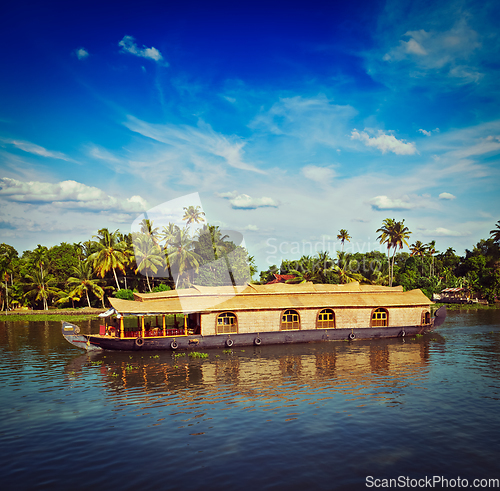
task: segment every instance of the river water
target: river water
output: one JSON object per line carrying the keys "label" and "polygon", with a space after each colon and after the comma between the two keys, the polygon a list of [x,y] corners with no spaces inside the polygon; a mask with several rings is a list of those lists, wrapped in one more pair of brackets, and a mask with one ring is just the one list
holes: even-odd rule
{"label": "river water", "polygon": [[[381,479],[400,479],[398,483],[416,484],[411,479],[433,479],[435,489],[458,478],[467,480],[500,478],[500,310],[450,311],[446,323],[433,333],[420,337],[389,340],[339,342],[281,347],[265,347],[225,350],[207,350],[208,358],[176,357],[170,352],[127,353],[106,352],[89,355],[67,343],[61,336],[60,322],[0,322],[0,481],[2,490],[206,490],[300,490],[365,489],[385,482]],[[84,332],[96,332],[96,323],[80,323]]]}

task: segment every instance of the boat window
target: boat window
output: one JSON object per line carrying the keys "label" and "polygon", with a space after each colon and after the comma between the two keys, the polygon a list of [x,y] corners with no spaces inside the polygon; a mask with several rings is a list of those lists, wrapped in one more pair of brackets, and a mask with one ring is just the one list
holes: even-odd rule
{"label": "boat window", "polygon": [[377,308],[379,309],[374,310],[372,314],[372,319],[371,326],[374,327],[387,327],[388,325],[388,313],[386,309],[382,308]]}
{"label": "boat window", "polygon": [[334,313],[332,309],[325,309],[321,310],[318,316],[317,323],[317,329],[335,328],[335,317]]}
{"label": "boat window", "polygon": [[431,320],[430,319],[430,312],[428,311],[422,313],[422,322],[421,322],[423,325],[430,324]]}
{"label": "boat window", "polygon": [[294,310],[286,310],[282,315],[281,330],[285,330],[300,329],[300,320],[298,312]]}
{"label": "boat window", "polygon": [[225,312],[217,315],[217,334],[234,333],[238,333],[237,326],[237,319],[235,314],[231,312]]}

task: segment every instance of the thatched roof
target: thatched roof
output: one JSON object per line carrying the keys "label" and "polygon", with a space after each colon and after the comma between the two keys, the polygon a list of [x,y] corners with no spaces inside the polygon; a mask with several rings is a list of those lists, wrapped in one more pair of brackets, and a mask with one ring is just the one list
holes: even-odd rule
{"label": "thatched roof", "polygon": [[332,308],[345,307],[349,308],[364,307],[428,306],[433,303],[419,290],[404,292],[402,287],[389,287],[370,285],[361,285],[355,282],[344,285],[329,285],[308,283],[298,284],[279,284],[213,287],[192,286],[192,288],[147,294],[134,294],[135,301],[110,298],[111,305],[120,313],[136,315],[144,314],[209,312],[255,310],[280,310],[290,308]]}

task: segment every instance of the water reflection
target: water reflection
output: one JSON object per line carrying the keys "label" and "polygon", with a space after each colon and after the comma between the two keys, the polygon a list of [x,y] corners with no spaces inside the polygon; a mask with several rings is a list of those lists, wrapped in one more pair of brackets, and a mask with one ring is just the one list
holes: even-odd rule
{"label": "water reflection", "polygon": [[173,393],[178,401],[191,402],[197,398],[197,405],[236,404],[246,409],[272,404],[285,404],[289,407],[297,406],[293,402],[311,399],[310,405],[339,393],[348,396],[348,400],[358,400],[374,399],[391,404],[398,398],[399,388],[412,384],[416,384],[428,373],[429,344],[445,343],[442,338],[433,334],[433,338],[382,340],[367,342],[320,344],[209,351],[206,359],[191,358],[188,354],[164,352],[143,355],[115,352],[103,352],[81,355],[71,360],[64,369],[69,379],[74,380],[86,375],[88,369],[97,369],[108,397],[118,404],[139,404],[145,408],[151,404],[154,395],[154,405],[169,404]]}

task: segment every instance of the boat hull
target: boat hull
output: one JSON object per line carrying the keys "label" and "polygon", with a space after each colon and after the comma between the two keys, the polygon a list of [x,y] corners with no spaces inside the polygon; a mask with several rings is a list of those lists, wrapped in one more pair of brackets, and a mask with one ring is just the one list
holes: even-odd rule
{"label": "boat hull", "polygon": [[305,330],[269,332],[202,336],[198,335],[139,338],[118,338],[110,336],[92,335],[81,335],[77,337],[72,334],[63,334],[68,341],[76,346],[86,349],[99,350],[99,349],[129,351],[182,350],[195,350],[204,349],[240,347],[256,345],[276,345],[350,340],[348,341],[411,336],[427,332],[433,329],[433,325],[415,326],[370,328]]}

